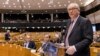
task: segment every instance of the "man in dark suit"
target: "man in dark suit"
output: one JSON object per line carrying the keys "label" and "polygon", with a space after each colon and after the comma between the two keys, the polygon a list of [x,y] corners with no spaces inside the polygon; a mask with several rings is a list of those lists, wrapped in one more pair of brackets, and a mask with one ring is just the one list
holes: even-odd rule
{"label": "man in dark suit", "polygon": [[73,3],[69,4],[67,8],[69,16],[70,16],[70,20],[69,18],[66,29],[65,37],[63,38],[64,42],[64,45],[66,49],[65,52],[65,56],[90,56],[90,52],[89,45],[92,43],[93,39],[93,34],[91,22],[87,19],[84,18],[80,16],[80,9],[78,4],[76,3]]}
{"label": "man in dark suit", "polygon": [[27,36],[26,38],[26,42],[24,43],[24,47],[32,49],[36,49],[36,45],[35,45],[34,41],[31,40],[30,36]]}
{"label": "man in dark suit", "polygon": [[5,40],[8,41],[10,40],[10,30],[7,30],[6,34],[5,32]]}

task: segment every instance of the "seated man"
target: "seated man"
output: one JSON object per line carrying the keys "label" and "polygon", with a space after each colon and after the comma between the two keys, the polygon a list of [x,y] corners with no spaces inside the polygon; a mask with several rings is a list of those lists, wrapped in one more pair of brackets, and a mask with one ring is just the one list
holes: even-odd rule
{"label": "seated man", "polygon": [[30,36],[26,36],[25,40],[24,47],[32,49],[36,49],[36,45],[35,45],[34,41],[31,40]]}
{"label": "seated man", "polygon": [[10,40],[10,30],[7,30],[6,34],[5,32],[5,40],[8,41]]}
{"label": "seated man", "polygon": [[[42,50],[42,51],[44,54],[44,56],[57,56],[57,49],[54,43],[52,42],[50,42],[50,36],[49,35],[45,35],[45,36],[43,40],[42,46],[40,47]],[[40,53],[41,51],[41,50],[39,51]]]}

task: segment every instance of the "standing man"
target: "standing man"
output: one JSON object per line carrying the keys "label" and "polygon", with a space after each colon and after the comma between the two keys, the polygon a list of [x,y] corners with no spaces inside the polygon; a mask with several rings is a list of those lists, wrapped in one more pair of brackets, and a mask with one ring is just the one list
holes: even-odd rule
{"label": "standing man", "polygon": [[73,3],[69,4],[67,8],[69,16],[70,16],[70,19],[68,21],[67,28],[65,32],[66,32],[65,35],[64,40],[64,44],[66,49],[65,54],[65,56],[90,56],[90,51],[89,47],[93,40],[93,34],[91,22],[87,19],[84,18],[80,16],[80,8],[78,4],[76,3]]}

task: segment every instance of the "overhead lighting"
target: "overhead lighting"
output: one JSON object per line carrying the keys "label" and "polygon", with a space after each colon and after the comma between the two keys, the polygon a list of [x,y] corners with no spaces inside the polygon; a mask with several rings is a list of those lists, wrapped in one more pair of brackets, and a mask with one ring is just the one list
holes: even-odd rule
{"label": "overhead lighting", "polygon": [[40,5],[40,3],[37,4]]}
{"label": "overhead lighting", "polygon": [[56,28],[54,25],[53,28]]}
{"label": "overhead lighting", "polygon": [[61,5],[58,6],[61,7]]}
{"label": "overhead lighting", "polygon": [[41,27],[44,29],[46,27]]}
{"label": "overhead lighting", "polygon": [[19,0],[16,1],[19,2]]}
{"label": "overhead lighting", "polygon": [[33,18],[35,16],[32,15],[31,17]]}
{"label": "overhead lighting", "polygon": [[61,26],[58,27],[61,28]]}
{"label": "overhead lighting", "polygon": [[41,8],[41,6],[37,6],[40,8]]}
{"label": "overhead lighting", "polygon": [[47,12],[46,10],[45,12]]}
{"label": "overhead lighting", "polygon": [[21,1],[24,2],[24,0]]}
{"label": "overhead lighting", "polygon": [[30,5],[30,3],[27,4]]}
{"label": "overhead lighting", "polygon": [[83,5],[82,1],[81,4],[82,5]]}
{"label": "overhead lighting", "polygon": [[49,7],[51,7],[50,4]]}
{"label": "overhead lighting", "polygon": [[83,0],[78,0],[81,1]]}
{"label": "overhead lighting", "polygon": [[12,4],[15,5],[15,3]]}
{"label": "overhead lighting", "polygon": [[39,29],[40,29],[40,27],[36,27]]}
{"label": "overhead lighting", "polygon": [[2,7],[7,7],[5,5]]}
{"label": "overhead lighting", "polygon": [[44,2],[44,0],[40,0],[43,2]]}
{"label": "overhead lighting", "polygon": [[56,2],[59,4],[60,4],[60,2]]}
{"label": "overhead lighting", "polygon": [[46,27],[49,29],[51,27]]}
{"label": "overhead lighting", "polygon": [[6,0],[8,1],[10,0]]}
{"label": "overhead lighting", "polygon": [[67,2],[70,3],[70,1]]}
{"label": "overhead lighting", "polygon": [[10,3],[6,1],[5,4],[9,4]]}
{"label": "overhead lighting", "polygon": [[13,7],[16,8],[16,6]]}
{"label": "overhead lighting", "polygon": [[65,7],[68,5],[64,4]]}
{"label": "overhead lighting", "polygon": [[30,27],[25,27],[28,28]]}
{"label": "overhead lighting", "polygon": [[36,27],[31,27],[34,29]]}
{"label": "overhead lighting", "polygon": [[25,8],[26,8],[26,6],[22,6]]}
{"label": "overhead lighting", "polygon": [[86,6],[90,4],[90,3],[94,1],[95,0],[86,0],[84,4],[84,6]]}
{"label": "overhead lighting", "polygon": [[53,0],[50,0],[49,4],[52,4],[53,2]]}
{"label": "overhead lighting", "polygon": [[9,9],[11,7],[9,4]]}
{"label": "overhead lighting", "polygon": [[11,27],[8,27],[8,29],[11,29]]}

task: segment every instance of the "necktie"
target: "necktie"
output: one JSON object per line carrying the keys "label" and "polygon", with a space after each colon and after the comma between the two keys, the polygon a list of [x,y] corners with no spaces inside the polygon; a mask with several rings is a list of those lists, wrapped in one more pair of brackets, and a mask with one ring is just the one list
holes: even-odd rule
{"label": "necktie", "polygon": [[73,22],[75,21],[72,21],[68,29],[68,32],[66,38],[66,43],[65,41],[66,49],[69,45],[68,39],[71,32],[73,28]]}

